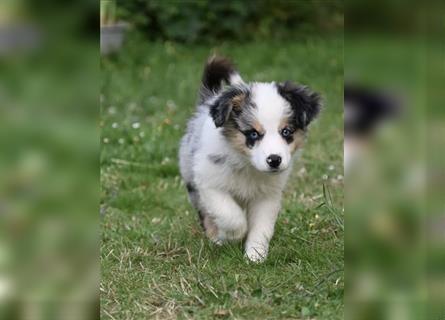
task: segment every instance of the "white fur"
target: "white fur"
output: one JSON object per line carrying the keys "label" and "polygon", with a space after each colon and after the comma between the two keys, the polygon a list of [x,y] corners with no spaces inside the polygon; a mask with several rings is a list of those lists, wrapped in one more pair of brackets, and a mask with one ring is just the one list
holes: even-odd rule
{"label": "white fur", "polygon": [[251,157],[254,165],[258,170],[268,172],[270,169],[266,161],[267,157],[273,154],[279,155],[282,159],[279,170],[286,170],[290,164],[291,156],[289,146],[282,137],[278,129],[281,121],[290,111],[288,103],[278,94],[276,89],[273,84],[265,83],[256,83],[252,86],[253,98],[257,105],[256,116],[266,132],[263,139],[253,148]]}
{"label": "white fur", "polygon": [[234,73],[232,74],[231,74],[229,82],[233,85],[237,85],[244,84],[244,82],[240,75],[238,73]]}

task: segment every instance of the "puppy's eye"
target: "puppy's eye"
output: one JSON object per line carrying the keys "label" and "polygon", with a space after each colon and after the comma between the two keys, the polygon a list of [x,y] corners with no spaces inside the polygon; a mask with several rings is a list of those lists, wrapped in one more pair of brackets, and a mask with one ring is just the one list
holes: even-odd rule
{"label": "puppy's eye", "polygon": [[252,140],[257,140],[259,137],[259,133],[257,131],[253,130],[248,133],[248,138]]}
{"label": "puppy's eye", "polygon": [[288,128],[284,128],[283,130],[282,128],[281,135],[286,138],[287,137],[289,137],[292,133],[292,131]]}

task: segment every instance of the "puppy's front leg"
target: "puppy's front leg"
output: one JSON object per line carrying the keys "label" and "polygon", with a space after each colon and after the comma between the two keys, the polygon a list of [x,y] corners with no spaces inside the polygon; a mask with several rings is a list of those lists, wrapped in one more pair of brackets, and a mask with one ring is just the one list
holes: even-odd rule
{"label": "puppy's front leg", "polygon": [[243,239],[247,231],[247,224],[246,215],[230,194],[219,190],[211,189],[208,189],[200,191],[202,205],[203,205],[216,228],[216,235],[211,239],[219,244],[227,240],[239,240]]}
{"label": "puppy's front leg", "polygon": [[273,198],[258,199],[249,206],[248,217],[248,229],[249,227],[247,238],[245,245],[245,254],[252,262],[262,262],[267,257],[269,246],[269,242],[273,235],[275,223],[280,209],[281,196]]}

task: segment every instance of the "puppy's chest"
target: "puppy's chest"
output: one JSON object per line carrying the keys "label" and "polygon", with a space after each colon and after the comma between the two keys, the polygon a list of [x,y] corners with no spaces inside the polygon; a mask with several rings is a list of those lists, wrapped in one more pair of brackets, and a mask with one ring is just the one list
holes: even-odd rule
{"label": "puppy's chest", "polygon": [[220,187],[224,189],[237,199],[241,201],[247,201],[262,197],[269,196],[275,193],[280,193],[282,188],[282,183],[279,176],[261,177],[250,172],[241,170],[239,171],[235,171],[225,172],[220,178]]}

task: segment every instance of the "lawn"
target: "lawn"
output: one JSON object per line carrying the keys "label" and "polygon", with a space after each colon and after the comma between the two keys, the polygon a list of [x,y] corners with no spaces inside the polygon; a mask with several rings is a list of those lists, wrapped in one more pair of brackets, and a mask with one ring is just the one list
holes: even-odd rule
{"label": "lawn", "polygon": [[[270,42],[239,44],[224,43],[216,47],[179,45],[172,43],[131,42],[119,55],[102,59],[101,108],[101,187],[101,314],[104,319],[192,319],[223,318],[242,319],[342,319],[344,283],[343,236],[343,39],[334,37],[279,43]],[[312,126],[302,158],[296,164],[285,193],[282,211],[278,220],[268,259],[262,264],[251,264],[243,257],[242,244],[237,243],[218,247],[211,244],[203,235],[196,214],[188,202],[185,188],[179,175],[177,155],[179,140],[194,109],[204,60],[213,52],[232,56],[245,80],[266,81],[294,80],[309,85],[324,96],[325,108],[320,117]]]}

